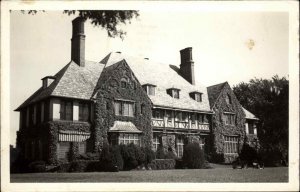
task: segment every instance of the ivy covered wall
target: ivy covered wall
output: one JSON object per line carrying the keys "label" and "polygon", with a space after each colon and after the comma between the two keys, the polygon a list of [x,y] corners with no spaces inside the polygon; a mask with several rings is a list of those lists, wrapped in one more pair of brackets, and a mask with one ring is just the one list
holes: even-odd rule
{"label": "ivy covered wall", "polygon": [[[237,156],[233,154],[224,154],[224,148],[225,144],[224,140],[224,136],[239,136],[239,150],[241,150],[244,141],[245,135],[245,115],[243,111],[242,107],[233,92],[228,83],[227,82],[215,103],[213,108],[214,114],[212,118],[212,123],[213,143],[214,147],[213,152],[217,155],[224,156],[224,161],[228,163],[233,161]],[[233,125],[226,125],[224,118],[224,112],[228,112],[234,114],[234,121]],[[226,97],[229,97],[230,103],[226,102]]]}
{"label": "ivy covered wall", "polygon": [[[123,121],[131,121],[141,132],[141,138],[143,145],[151,147],[152,143],[151,108],[152,105],[150,100],[140,84],[129,67],[127,63],[123,60],[113,65],[106,67],[103,71],[100,77],[96,88],[97,92],[95,104],[95,125],[92,131],[92,139],[94,142],[94,151],[98,151],[103,145],[103,144],[108,142],[108,132],[109,128],[113,126],[116,120]],[[114,109],[114,102],[116,99],[133,101],[134,105],[134,117],[124,116],[116,116]],[[122,87],[121,81],[126,81],[126,87]]]}

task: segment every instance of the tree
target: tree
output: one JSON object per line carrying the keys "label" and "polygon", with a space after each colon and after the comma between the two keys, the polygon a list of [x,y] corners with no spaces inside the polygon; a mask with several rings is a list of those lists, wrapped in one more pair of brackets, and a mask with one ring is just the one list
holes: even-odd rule
{"label": "tree", "polygon": [[[126,34],[127,33],[117,27],[121,24],[126,24],[131,22],[132,18],[137,18],[139,15],[138,11],[134,10],[64,10],[63,12],[64,14],[73,15],[78,15],[78,16],[90,21],[94,26],[99,26],[106,30],[107,30],[108,36],[111,37],[120,37],[122,40]],[[34,10],[28,10],[30,11],[25,11],[29,14],[35,15],[38,11]],[[25,13],[24,9],[22,12]]]}
{"label": "tree", "polygon": [[233,91],[242,105],[248,110],[256,115],[259,119],[258,136],[263,150],[272,156],[273,160],[287,160],[288,154],[288,122],[289,116],[288,112],[289,94],[289,81],[285,77],[279,78],[276,74],[271,80],[265,79],[251,79],[249,83],[245,83],[243,82],[233,87]]}

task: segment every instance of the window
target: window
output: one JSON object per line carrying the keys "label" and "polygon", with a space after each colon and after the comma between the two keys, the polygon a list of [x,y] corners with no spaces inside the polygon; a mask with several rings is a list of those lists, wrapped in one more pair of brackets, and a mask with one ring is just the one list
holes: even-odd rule
{"label": "window", "polygon": [[79,103],[79,121],[88,121],[89,119],[89,105],[86,103]]}
{"label": "window", "polygon": [[177,156],[181,158],[183,156],[183,152],[184,144],[183,137],[181,136],[180,135],[177,139],[177,144],[176,142],[177,148]]}
{"label": "window", "polygon": [[176,120],[179,121],[186,121],[187,123],[188,119],[188,114],[185,112],[177,112],[176,115]]}
{"label": "window", "polygon": [[173,98],[175,98],[179,99],[179,90],[173,90]]}
{"label": "window", "polygon": [[153,147],[152,145],[153,151],[157,151],[160,145],[159,138],[159,136],[155,134],[153,136]]}
{"label": "window", "polygon": [[225,113],[224,115],[223,113],[224,123],[226,125],[234,125],[234,120],[235,116],[236,115],[232,114]]}
{"label": "window", "polygon": [[119,138],[119,142],[120,146],[122,144],[126,145],[132,143],[136,145],[140,145],[140,138],[138,134],[130,133],[120,133]]}
{"label": "window", "polygon": [[127,86],[127,82],[128,84],[127,79],[123,78],[122,78],[121,81],[121,88],[126,88]]}
{"label": "window", "polygon": [[202,102],[202,93],[198,92],[194,92],[190,93],[190,95],[194,100],[198,102]]}
{"label": "window", "polygon": [[195,114],[193,113],[190,114],[190,119],[193,124],[196,122]]}
{"label": "window", "polygon": [[152,118],[159,119],[163,119],[164,117],[164,111],[159,109],[153,109],[152,112]]}
{"label": "window", "polygon": [[234,154],[238,153],[238,146],[239,140],[238,136],[224,136],[225,142],[224,149],[224,153],[229,154]]}
{"label": "window", "polygon": [[226,103],[228,104],[232,104],[231,98],[229,94],[227,94],[226,97]]}
{"label": "window", "polygon": [[63,120],[73,120],[73,105],[72,101],[61,101],[60,106],[60,119]]}
{"label": "window", "polygon": [[171,122],[172,120],[172,111],[168,110],[166,111],[167,119],[167,120]]}
{"label": "window", "polygon": [[252,123],[248,123],[248,128],[249,134],[254,134],[254,127]]}
{"label": "window", "polygon": [[155,95],[155,87],[157,86],[153,85],[147,84],[145,85],[143,85],[144,90],[145,90],[148,95]]}
{"label": "window", "polygon": [[180,90],[181,89],[172,88],[171,89],[167,89],[167,95],[168,93],[171,97],[179,99],[180,97],[180,92],[179,94]]}
{"label": "window", "polygon": [[128,116],[133,117],[134,115],[134,104],[133,102],[125,101],[115,101],[114,105],[115,111],[115,115],[122,116]]}

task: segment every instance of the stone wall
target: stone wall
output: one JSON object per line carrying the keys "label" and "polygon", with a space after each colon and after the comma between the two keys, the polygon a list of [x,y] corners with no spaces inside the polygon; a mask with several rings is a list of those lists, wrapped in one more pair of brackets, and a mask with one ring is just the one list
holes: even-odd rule
{"label": "stone wall", "polygon": [[[120,62],[111,66],[105,68],[102,73],[100,77],[96,87],[97,93],[95,104],[95,126],[92,132],[92,138],[94,142],[94,150],[97,151],[103,146],[103,144],[108,142],[108,129],[113,126],[115,120],[124,121],[131,121],[142,133],[142,141],[143,145],[151,147],[152,143],[151,108],[152,105],[150,100],[140,84],[127,64],[124,60]],[[134,102],[134,117],[116,116],[114,110],[114,103],[115,99],[125,100],[129,100]],[[127,84],[126,88],[121,88],[121,80],[127,79]]]}

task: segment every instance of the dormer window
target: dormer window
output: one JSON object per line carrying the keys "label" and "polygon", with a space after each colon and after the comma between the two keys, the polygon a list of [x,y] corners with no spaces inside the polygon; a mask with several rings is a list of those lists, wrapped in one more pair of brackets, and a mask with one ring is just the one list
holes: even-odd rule
{"label": "dormer window", "polygon": [[43,88],[47,88],[55,79],[55,77],[51,76],[47,76],[43,78],[42,77],[43,84]]}
{"label": "dormer window", "polygon": [[190,95],[190,97],[194,99],[194,100],[198,102],[202,102],[202,93],[198,92],[191,92]]}
{"label": "dormer window", "polygon": [[145,90],[148,95],[155,95],[155,89],[156,85],[150,84],[146,84],[144,85],[143,86],[144,91]]}
{"label": "dormer window", "polygon": [[179,99],[180,97],[180,89],[174,88],[169,88],[171,89],[167,89],[167,95],[168,93],[171,97]]}

